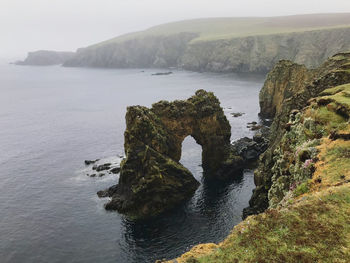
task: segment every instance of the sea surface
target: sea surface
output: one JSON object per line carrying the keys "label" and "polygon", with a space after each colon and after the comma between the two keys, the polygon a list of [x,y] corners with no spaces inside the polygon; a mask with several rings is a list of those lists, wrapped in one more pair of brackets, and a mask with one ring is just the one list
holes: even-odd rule
{"label": "sea surface", "polygon": [[[247,122],[258,121],[258,94],[265,76],[248,74],[218,74],[177,71],[167,76],[152,76],[151,74],[161,70],[141,69],[124,70],[102,69],[67,68],[57,66],[43,67],[10,65],[2,63],[0,67],[0,262],[24,262],[28,263],[55,262],[88,262],[146,263],[165,258],[170,259],[180,255],[198,243],[221,242],[234,226],[241,221],[242,209],[247,206],[254,187],[252,170],[247,170],[228,182],[208,182],[202,178],[201,157],[201,147],[190,137],[185,138],[181,161],[194,175],[201,185],[191,200],[152,220],[132,222],[116,212],[106,212],[103,206],[106,200],[97,198],[96,192],[117,183],[118,175],[109,175],[99,178],[86,177],[85,159],[110,158],[123,153],[123,134],[125,127],[125,114],[127,105],[149,105],[160,100],[186,99],[199,89],[213,91],[220,100],[232,128],[232,141],[245,136],[252,137],[253,133],[246,126]],[[244,112],[243,116],[235,118],[231,116],[231,112]]]}

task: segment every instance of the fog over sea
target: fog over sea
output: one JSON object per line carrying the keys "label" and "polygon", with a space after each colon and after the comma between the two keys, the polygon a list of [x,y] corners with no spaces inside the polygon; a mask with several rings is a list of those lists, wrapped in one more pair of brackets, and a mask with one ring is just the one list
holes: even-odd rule
{"label": "fog over sea", "polygon": [[[165,258],[170,259],[179,255],[198,243],[221,242],[234,226],[241,221],[242,209],[247,206],[254,186],[252,170],[247,170],[229,182],[208,183],[202,178],[201,157],[201,147],[190,137],[185,138],[181,161],[194,175],[201,184],[192,199],[180,206],[153,220],[132,222],[116,212],[106,212],[103,207],[106,200],[97,198],[96,192],[117,183],[118,175],[107,175],[103,177],[91,178],[86,176],[84,159],[108,158],[123,154],[123,133],[125,129],[125,119],[126,107],[130,105],[149,105],[160,100],[185,99],[193,95],[196,90],[203,89],[214,92],[221,102],[232,128],[232,141],[245,136],[252,137],[254,133],[246,127],[247,122],[258,121],[258,93],[263,84],[264,76],[249,74],[228,74],[198,73],[174,70],[174,74],[165,76],[151,76],[160,70],[152,69],[102,69],[68,68],[57,66],[44,67],[11,65],[1,62],[0,67],[0,261],[33,263],[46,262],[92,262],[143,263]],[[245,112],[243,116],[235,118],[231,116],[231,112]]]}

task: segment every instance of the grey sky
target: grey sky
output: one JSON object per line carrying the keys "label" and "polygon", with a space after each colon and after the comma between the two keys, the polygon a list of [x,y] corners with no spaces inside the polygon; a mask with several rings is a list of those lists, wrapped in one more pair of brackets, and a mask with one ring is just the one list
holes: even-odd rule
{"label": "grey sky", "polygon": [[166,22],[187,19],[204,17],[239,16],[272,16],[313,13],[350,12],[350,0],[295,0],[291,1],[281,0],[173,0],[47,0],[0,0],[0,26],[1,40],[0,57],[15,57],[20,58],[25,56],[26,52],[40,49],[63,50],[72,50],[114,37],[127,32],[142,30],[154,25]]}

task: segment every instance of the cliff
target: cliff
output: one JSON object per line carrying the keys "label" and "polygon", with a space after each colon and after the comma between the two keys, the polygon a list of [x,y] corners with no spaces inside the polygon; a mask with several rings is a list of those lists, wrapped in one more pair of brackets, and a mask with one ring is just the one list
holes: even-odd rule
{"label": "cliff", "polygon": [[221,18],[203,19],[184,21],[166,24],[154,27],[147,30],[122,36],[85,48],[78,49],[75,56],[64,63],[64,66],[79,67],[135,68],[140,67],[145,68],[149,67],[164,68],[174,67],[197,71],[230,72],[268,72],[281,58],[304,64],[309,67],[317,67],[330,56],[338,52],[350,50],[350,14],[322,14],[320,15],[309,15],[263,18]]}
{"label": "cliff", "polygon": [[[302,110],[311,98],[317,97],[323,90],[350,82],[349,65],[350,60],[349,53],[340,53],[327,60],[323,65],[316,69],[308,70],[303,66],[286,61],[280,61],[268,75],[265,83],[260,93],[261,114],[264,116],[274,117],[270,131],[271,135],[269,148],[260,158],[259,166],[255,172],[255,180],[256,188],[250,201],[251,207],[244,211],[246,215],[256,212],[262,211],[268,207],[268,203],[272,201],[268,197],[268,193],[273,182],[274,174],[272,170],[276,163],[277,154],[276,153],[281,146],[281,141],[285,133],[290,127],[290,113],[294,110]],[[288,174],[286,170],[282,170]]]}
{"label": "cliff", "polygon": [[41,51],[29,52],[27,56],[27,58],[23,61],[19,61],[14,63],[17,65],[35,65],[42,66],[53,65],[57,65],[65,63],[65,62],[73,57],[75,53],[73,52],[61,52],[57,51],[39,50]]}
{"label": "cliff", "polygon": [[[282,61],[271,71],[261,92],[262,112],[275,117],[271,129],[270,148],[260,157],[258,169],[255,174],[255,182],[257,186],[250,204],[261,214],[249,216],[234,228],[231,234],[220,244],[203,244],[195,247],[177,259],[177,263],[186,262],[315,262],[348,262],[350,255],[350,180],[350,53],[340,53],[330,58],[320,67],[314,70],[308,70],[303,66],[287,61]],[[264,97],[273,99],[264,104]]]}

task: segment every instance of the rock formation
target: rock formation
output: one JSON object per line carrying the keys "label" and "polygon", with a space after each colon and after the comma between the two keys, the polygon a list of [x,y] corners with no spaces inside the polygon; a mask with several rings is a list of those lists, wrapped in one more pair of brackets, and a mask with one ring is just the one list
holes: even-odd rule
{"label": "rock formation", "polygon": [[73,52],[60,52],[56,51],[40,50],[41,51],[29,52],[27,58],[23,61],[19,61],[14,64],[21,65],[35,65],[42,66],[53,65],[57,65],[65,63],[65,62],[73,57],[75,53]]}
{"label": "rock formation", "polygon": [[233,176],[242,169],[243,159],[235,155],[230,144],[231,129],[218,100],[213,93],[199,90],[189,100],[169,102],[161,101],[152,105],[152,108],[137,106],[128,107],[126,115],[125,148],[126,158],[122,161],[119,184],[99,193],[99,196],[109,196],[113,199],[106,205],[106,209],[114,209],[131,217],[140,218],[154,216],[192,196],[199,184],[188,170],[180,164],[182,142],[188,136],[192,136],[202,148],[202,164],[205,176],[219,178]]}

